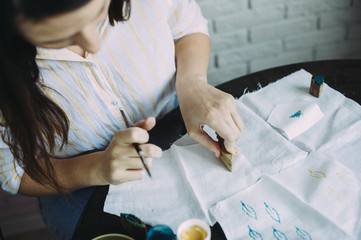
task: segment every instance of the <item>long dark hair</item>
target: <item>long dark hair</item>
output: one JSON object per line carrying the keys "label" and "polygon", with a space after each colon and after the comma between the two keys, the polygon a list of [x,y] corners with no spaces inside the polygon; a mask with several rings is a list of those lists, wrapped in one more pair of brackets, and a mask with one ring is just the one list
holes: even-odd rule
{"label": "long dark hair", "polygon": [[[57,143],[56,139],[60,138],[62,142],[60,149],[67,143],[69,126],[68,118],[64,111],[45,94],[44,89],[47,87],[42,85],[39,80],[39,69],[35,61],[36,53],[36,47],[25,40],[17,30],[15,18],[20,15],[32,19],[40,19],[80,8],[91,0],[59,0],[55,1],[43,0],[1,0],[0,21],[1,32],[0,45],[0,116],[1,136],[4,142],[9,146],[14,158],[18,163],[32,179],[46,187],[56,189],[60,194],[67,191],[57,183],[53,167],[50,160],[54,153]],[[130,15],[130,0],[111,0],[108,13],[110,24],[114,25],[115,21],[125,21]]]}

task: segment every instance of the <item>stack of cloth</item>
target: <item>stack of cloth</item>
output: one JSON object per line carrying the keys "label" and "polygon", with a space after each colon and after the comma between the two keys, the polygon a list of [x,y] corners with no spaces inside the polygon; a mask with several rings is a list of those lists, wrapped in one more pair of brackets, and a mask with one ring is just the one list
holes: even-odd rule
{"label": "stack of cloth", "polygon": [[[169,226],[175,231],[182,222],[193,217],[206,221],[211,225],[219,222],[228,240],[229,239],[357,239],[361,228],[361,108],[359,104],[347,98],[324,83],[322,96],[318,98],[308,94],[312,75],[302,69],[252,93],[247,93],[237,100],[237,109],[246,126],[237,144],[241,155],[233,160],[233,171],[229,172],[220,160],[202,146],[185,135],[168,150],[164,152],[162,158],[153,160],[152,179],[146,178],[142,180],[110,187],[104,206],[104,211],[118,215],[122,213],[132,213],[150,225],[165,224]],[[215,138],[215,133],[208,129],[210,135]]]}

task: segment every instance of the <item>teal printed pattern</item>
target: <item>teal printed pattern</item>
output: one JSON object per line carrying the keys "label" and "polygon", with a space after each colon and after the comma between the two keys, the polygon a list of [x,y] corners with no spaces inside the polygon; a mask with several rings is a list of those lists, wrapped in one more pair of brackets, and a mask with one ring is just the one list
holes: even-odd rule
{"label": "teal printed pattern", "polygon": [[240,201],[242,205],[242,211],[248,216],[256,220],[257,220],[257,215],[255,210],[250,206],[246,204],[242,201]]}
{"label": "teal printed pattern", "polygon": [[279,223],[281,223],[280,217],[276,209],[273,208],[268,206],[264,201],[265,208],[266,206],[266,211],[271,218],[275,221]]}
{"label": "teal printed pattern", "polygon": [[290,116],[288,117],[291,118],[298,118],[302,115],[304,114],[300,111],[302,110],[300,110]]}
{"label": "teal printed pattern", "polygon": [[295,225],[297,235],[300,237],[301,237],[302,240],[312,240],[312,238],[310,234],[306,231],[301,229],[296,226]]}
{"label": "teal printed pattern", "polygon": [[273,234],[275,238],[275,239],[280,240],[287,240],[287,239],[286,235],[282,232],[274,228],[273,229]]}
{"label": "teal printed pattern", "polygon": [[[274,208],[270,206],[265,202],[264,202],[266,214],[267,213],[271,219],[281,224],[281,219],[279,214],[277,210]],[[247,204],[242,201],[240,201],[242,206],[242,211],[249,217],[255,220],[259,220],[257,218],[257,214],[253,207]],[[312,238],[310,234],[306,231],[296,226],[295,225],[296,230],[296,234],[303,240],[312,240]],[[285,233],[279,230],[272,226],[273,230],[273,235],[275,239],[280,240],[288,240],[288,239]],[[249,233],[249,237],[254,240],[263,240],[263,238],[262,234],[258,232],[253,229],[248,225]]]}
{"label": "teal printed pattern", "polygon": [[248,226],[249,230],[249,236],[254,240],[263,240],[263,238],[261,234],[257,232],[250,228],[249,224]]}

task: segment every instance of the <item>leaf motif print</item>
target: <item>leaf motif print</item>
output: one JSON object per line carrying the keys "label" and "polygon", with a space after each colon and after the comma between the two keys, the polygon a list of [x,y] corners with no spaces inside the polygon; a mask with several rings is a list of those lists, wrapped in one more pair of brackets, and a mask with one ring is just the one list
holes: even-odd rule
{"label": "leaf motif print", "polygon": [[350,177],[342,174],[338,172],[336,172],[336,175],[338,179],[346,185],[347,185],[353,188],[355,187],[355,184],[353,183],[353,179]]}
{"label": "leaf motif print", "polygon": [[312,238],[310,234],[306,231],[297,227],[298,226],[295,226],[297,235],[300,237],[301,237],[302,240],[312,240]]}
{"label": "leaf motif print", "polygon": [[286,235],[282,232],[274,228],[273,229],[273,233],[274,237],[278,240],[287,240],[287,239]]}
{"label": "leaf motif print", "polygon": [[327,177],[326,174],[321,171],[313,171],[309,169],[308,169],[310,176],[316,178],[325,178]]}
{"label": "leaf motif print", "polygon": [[242,211],[248,216],[256,220],[257,220],[257,215],[255,210],[250,206],[246,204],[242,201],[240,201],[242,205]]}
{"label": "leaf motif print", "polygon": [[273,208],[268,206],[264,201],[265,208],[266,206],[266,211],[271,218],[279,223],[280,223],[280,217],[276,209]]}
{"label": "leaf motif print", "polygon": [[249,230],[249,236],[254,240],[263,240],[263,238],[261,234],[257,232],[250,228],[249,224],[248,226]]}
{"label": "leaf motif print", "polygon": [[338,201],[346,206],[349,206],[348,200],[343,197],[342,196],[341,194],[332,187],[330,186],[328,186],[328,188],[333,197]]}

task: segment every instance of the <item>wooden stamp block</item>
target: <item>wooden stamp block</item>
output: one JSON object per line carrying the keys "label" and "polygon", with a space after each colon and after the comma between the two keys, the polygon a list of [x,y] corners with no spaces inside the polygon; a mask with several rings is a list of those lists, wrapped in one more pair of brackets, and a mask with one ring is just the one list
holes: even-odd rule
{"label": "wooden stamp block", "polygon": [[224,139],[218,136],[217,136],[220,146],[221,150],[221,154],[220,158],[225,165],[229,171],[232,171],[232,165],[233,155],[227,151],[224,145]]}
{"label": "wooden stamp block", "polygon": [[310,88],[309,91],[310,94],[318,98],[321,96],[323,88],[324,78],[324,77],[320,75],[321,76],[313,76],[311,82]]}

